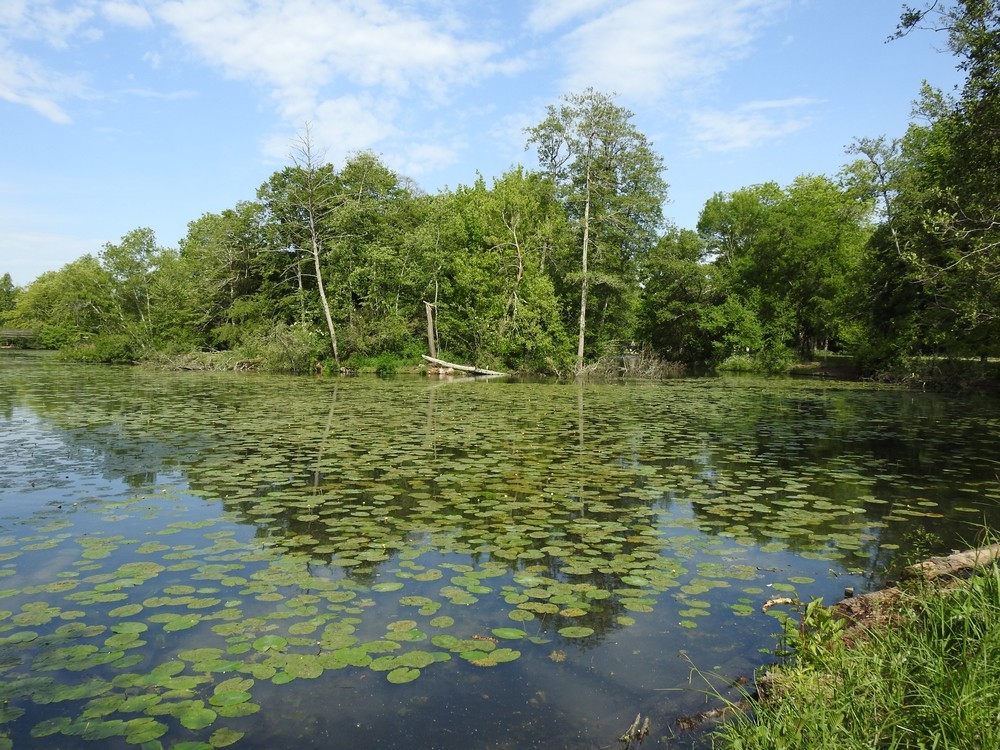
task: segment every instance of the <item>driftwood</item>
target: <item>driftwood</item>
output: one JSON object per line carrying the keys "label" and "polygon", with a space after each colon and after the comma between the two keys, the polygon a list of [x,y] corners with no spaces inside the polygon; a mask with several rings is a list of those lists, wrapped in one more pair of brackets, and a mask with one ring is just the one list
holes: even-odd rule
{"label": "driftwood", "polygon": [[491,370],[472,366],[461,365],[447,362],[427,355],[422,355],[423,359],[439,367],[454,370],[470,373],[474,375],[487,375],[494,376],[505,375],[506,373]]}
{"label": "driftwood", "polygon": [[[904,581],[922,580],[931,581],[946,589],[976,569],[987,566],[1000,557],[1000,543],[989,546],[932,558],[905,568],[901,576]],[[834,606],[835,616],[846,619],[850,629],[858,625],[874,626],[891,625],[895,618],[894,605],[904,594],[899,586],[890,586],[856,597],[846,598]]]}
{"label": "driftwood", "polygon": [[920,563],[909,566],[904,570],[903,577],[933,579],[942,577],[953,576],[961,572],[988,565],[994,560],[1000,557],[1000,544],[995,544],[990,546],[956,553],[947,556],[937,557],[932,557]]}

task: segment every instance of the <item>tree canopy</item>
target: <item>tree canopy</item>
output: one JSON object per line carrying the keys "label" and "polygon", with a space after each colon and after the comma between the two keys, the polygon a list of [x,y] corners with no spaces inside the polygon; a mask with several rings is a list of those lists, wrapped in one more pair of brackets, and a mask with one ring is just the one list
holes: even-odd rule
{"label": "tree canopy", "polygon": [[120,361],[152,356],[230,350],[249,366],[296,370],[415,360],[430,348],[444,358],[498,369],[556,373],[580,372],[589,362],[639,353],[680,362],[777,370],[818,350],[845,352],[870,370],[899,367],[913,357],[983,358],[1000,355],[1000,64],[1000,8],[987,0],[939,0],[918,8],[904,6],[896,37],[930,26],[943,31],[966,81],[952,96],[924,86],[905,134],[858,136],[839,175],[801,175],[785,186],[771,181],[713,195],[704,205],[696,228],[679,228],[664,220],[665,162],[615,97],[590,89],[565,96],[525,133],[526,147],[537,155],[539,170],[516,166],[488,183],[485,178],[430,196],[369,152],[353,154],[339,167],[316,154],[307,129],[295,146],[295,157],[256,189],[255,199],[193,219],[177,249],[160,247],[152,231],[141,227],[19,290],[7,275],[0,280],[0,322],[39,331],[41,346],[72,348],[79,356]]}

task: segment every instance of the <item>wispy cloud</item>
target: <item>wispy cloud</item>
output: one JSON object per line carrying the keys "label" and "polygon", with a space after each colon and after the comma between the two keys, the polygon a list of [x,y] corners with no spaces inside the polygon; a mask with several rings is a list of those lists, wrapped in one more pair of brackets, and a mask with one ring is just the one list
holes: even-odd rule
{"label": "wispy cloud", "polygon": [[409,109],[427,109],[456,100],[459,90],[492,75],[516,70],[519,62],[501,59],[502,44],[472,37],[453,15],[437,18],[411,4],[400,5],[374,0],[361,3],[332,0],[166,0],[156,10],[157,17],[170,25],[179,39],[205,62],[231,78],[252,83],[270,95],[284,124],[296,126],[310,120],[316,140],[335,150],[338,157],[350,151],[369,148],[399,134],[404,126],[399,120]]}
{"label": "wispy cloud", "polygon": [[593,12],[582,15],[574,12],[574,6],[567,0],[540,0],[531,15],[545,28],[544,19],[550,18],[549,29],[572,19],[580,22],[559,38],[556,45],[565,68],[564,82],[569,89],[576,90],[589,86],[645,100],[656,100],[684,85],[702,84],[750,52],[753,42],[760,30],[770,22],[774,11],[786,5],[788,0],[634,0],[622,3],[586,2]]}
{"label": "wispy cloud", "polygon": [[64,69],[52,56],[70,49],[77,43],[90,43],[102,38],[103,32],[98,25],[98,10],[106,22],[136,28],[148,26],[152,21],[143,6],[121,0],[111,0],[97,4],[91,0],[75,2],[58,2],[54,0],[6,0],[0,8],[0,99],[30,108],[50,121],[60,124],[71,124],[72,117],[67,109],[67,102],[77,99],[91,100],[99,96],[90,86],[88,73]]}
{"label": "wispy cloud", "polygon": [[697,146],[708,151],[720,152],[738,150],[756,147],[768,142],[779,140],[809,126],[814,120],[806,110],[821,103],[819,99],[801,98],[750,102],[728,111],[716,110],[703,110],[691,114],[692,139]]}
{"label": "wispy cloud", "polygon": [[538,0],[535,7],[529,14],[526,20],[527,27],[536,32],[547,32],[571,21],[591,16],[602,10],[612,6],[610,0]]}
{"label": "wispy cloud", "polygon": [[85,88],[81,78],[69,77],[52,72],[31,58],[9,49],[0,42],[0,99],[14,104],[27,106],[42,116],[57,124],[68,124],[73,120],[59,102],[68,96],[81,95]]}
{"label": "wispy cloud", "polygon": [[285,110],[296,115],[319,104],[330,87],[341,93],[346,85],[376,88],[396,97],[416,89],[436,97],[446,96],[451,86],[496,72],[499,66],[493,59],[500,49],[495,43],[465,39],[439,28],[432,19],[397,10],[377,0],[362,4],[325,0],[170,0],[159,7],[158,15],[172,26],[179,37],[207,62],[223,70],[227,75],[266,87]]}
{"label": "wispy cloud", "polygon": [[139,4],[130,2],[124,2],[116,0],[110,0],[101,4],[101,12],[107,20],[114,24],[138,29],[152,27],[153,21],[146,8]]}

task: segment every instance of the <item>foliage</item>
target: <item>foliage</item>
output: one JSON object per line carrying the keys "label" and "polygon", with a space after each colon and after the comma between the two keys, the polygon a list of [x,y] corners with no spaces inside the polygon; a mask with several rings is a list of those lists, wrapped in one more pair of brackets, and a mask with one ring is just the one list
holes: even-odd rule
{"label": "foliage", "polygon": [[784,650],[778,653],[784,656],[794,657],[797,668],[804,669],[822,667],[825,659],[831,651],[839,646],[844,634],[846,623],[844,619],[836,617],[831,608],[824,606],[822,598],[815,598],[807,603],[794,599],[788,601],[796,608],[798,618],[786,617],[782,620]]}
{"label": "foliage", "polygon": [[0,323],[4,320],[7,314],[14,310],[18,296],[21,290],[13,284],[13,280],[9,273],[5,273],[0,279]]}
{"label": "foliage", "polygon": [[278,323],[266,331],[258,332],[243,339],[239,348],[245,359],[254,361],[258,369],[266,372],[307,373],[314,372],[319,359],[322,346],[322,338],[318,330],[307,325],[297,323],[290,325]]}
{"label": "foliage", "polygon": [[140,353],[136,348],[136,342],[133,337],[123,334],[104,333],[92,337],[85,341],[76,342],[63,347],[60,355],[65,359],[73,361],[115,364],[122,364],[131,363],[139,358]]}
{"label": "foliage", "polygon": [[848,283],[859,261],[867,232],[864,223],[872,208],[868,198],[836,185],[827,177],[801,176],[784,190],[773,182],[715,196],[707,202],[699,220],[699,231],[711,260],[718,302],[704,310],[704,326],[711,332],[716,360],[723,362],[734,356],[747,355],[757,369],[776,372],[792,360],[791,351],[809,357],[814,349],[837,347],[840,342],[840,322],[846,318],[850,290]]}
{"label": "foliage", "polygon": [[777,693],[756,704],[754,715],[740,714],[716,733],[716,747],[743,750],[797,748],[921,748],[940,747],[977,749],[996,746],[1000,738],[995,709],[1000,703],[1000,569],[994,564],[951,590],[927,590],[907,602],[893,627],[870,627],[862,634],[852,634],[851,648],[822,616],[804,638],[795,637],[797,661],[779,670],[773,683]]}
{"label": "foliage", "polygon": [[704,251],[701,239],[694,231],[670,227],[649,252],[641,269],[642,287],[637,335],[642,340],[650,342],[653,349],[662,356],[676,361],[699,362],[708,360],[712,353],[712,338],[704,322],[703,315],[717,300],[710,266],[702,263]]}
{"label": "foliage", "polygon": [[7,320],[15,327],[39,331],[39,344],[46,348],[59,348],[111,328],[111,297],[112,281],[94,256],[86,255],[60,269],[42,274],[17,297],[14,307],[7,315]]}
{"label": "foliage", "polygon": [[615,104],[610,96],[588,89],[581,93],[564,97],[561,106],[548,105],[546,120],[528,130],[528,146],[535,146],[544,172],[557,188],[578,239],[580,264],[577,269],[562,271],[567,282],[577,281],[579,292],[572,301],[578,311],[577,370],[582,369],[588,339],[596,343],[589,348],[597,351],[613,341],[632,339],[634,332],[639,270],[663,222],[662,207],[668,188],[662,177],[663,162],[644,135],[631,123],[633,113]]}
{"label": "foliage", "polygon": [[905,8],[897,37],[924,26],[925,21],[948,34],[948,45],[966,76],[963,88],[955,99],[925,87],[917,111],[927,124],[912,125],[904,138],[887,149],[884,140],[861,143],[883,148],[861,149],[871,163],[881,165],[878,183],[885,209],[885,227],[874,235],[869,248],[868,283],[872,298],[867,319],[868,356],[874,368],[895,366],[908,356],[932,353],[955,358],[996,356],[1000,321],[1000,255],[996,252],[1000,238],[1000,182],[995,165],[1000,157],[1000,72],[1000,12],[995,3],[978,0],[955,0],[949,3],[933,3],[923,9]]}

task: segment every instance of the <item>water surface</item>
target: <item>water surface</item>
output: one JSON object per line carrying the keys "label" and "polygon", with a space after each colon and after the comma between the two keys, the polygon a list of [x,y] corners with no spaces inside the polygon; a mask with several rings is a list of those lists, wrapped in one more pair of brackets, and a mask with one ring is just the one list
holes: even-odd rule
{"label": "water surface", "polygon": [[0,370],[0,747],[323,748],[592,748],[613,746],[638,712],[652,721],[647,747],[686,747],[698,739],[677,729],[676,718],[705,710],[705,680],[721,688],[767,661],[780,631],[780,609],[759,613],[772,596],[839,598],[845,587],[875,587],[895,556],[935,533],[944,549],[973,542],[982,523],[998,521],[998,402],[830,382],[748,379],[681,379],[646,385],[574,385],[393,379],[310,379],[66,365],[45,357],[3,351]]}

